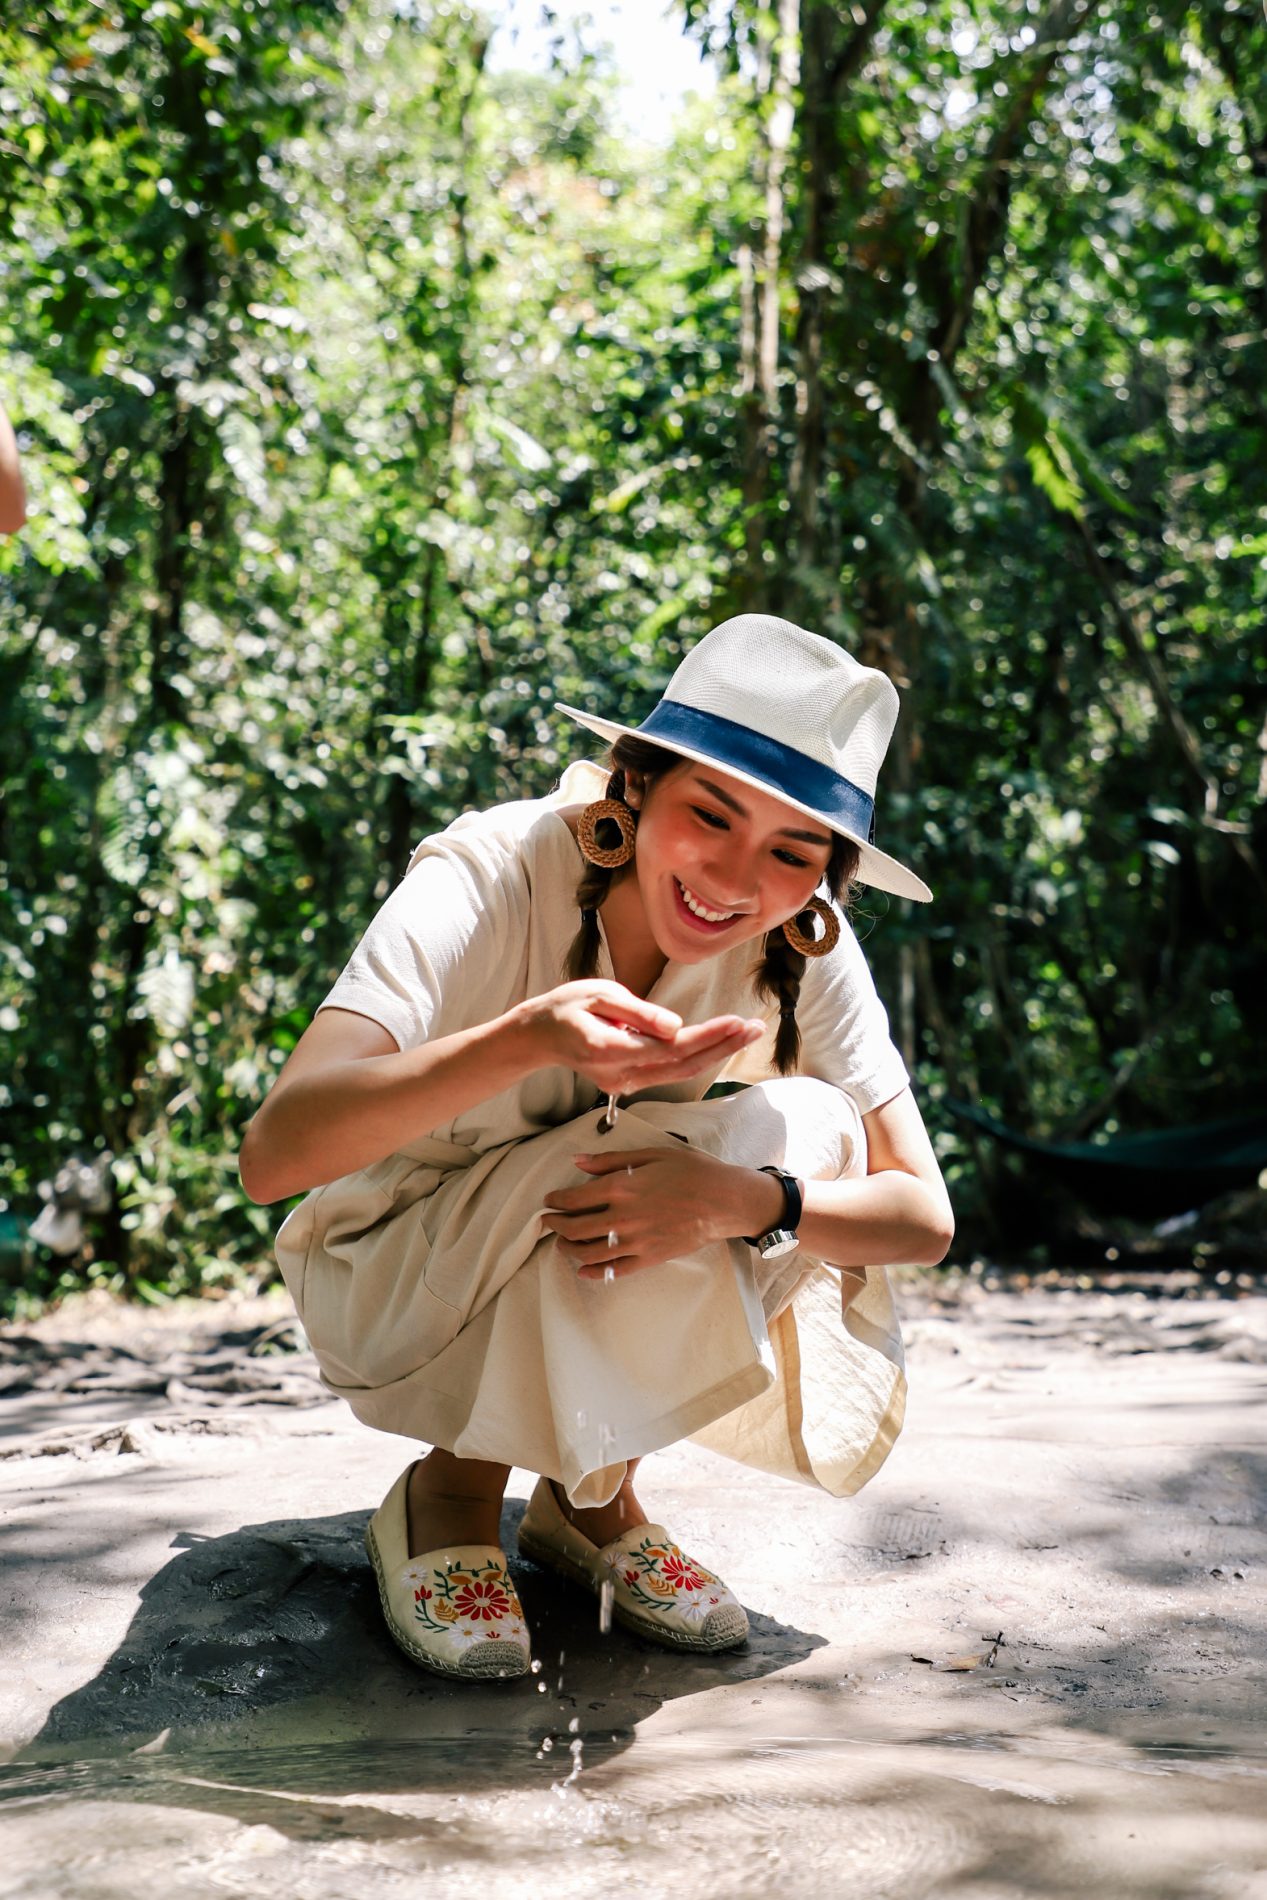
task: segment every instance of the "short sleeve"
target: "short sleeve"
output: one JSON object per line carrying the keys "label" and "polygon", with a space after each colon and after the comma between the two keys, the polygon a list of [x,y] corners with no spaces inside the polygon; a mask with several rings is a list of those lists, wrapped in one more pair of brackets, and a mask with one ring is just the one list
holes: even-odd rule
{"label": "short sleeve", "polygon": [[491,1020],[509,1004],[526,934],[528,883],[517,854],[502,841],[464,836],[460,824],[419,846],[402,881],[382,905],[320,1009],[339,1008],[362,1014],[386,1028],[403,1051],[443,1034]]}
{"label": "short sleeve", "polygon": [[807,960],[796,1014],[802,1040],[800,1072],[832,1083],[849,1093],[863,1114],[880,1107],[902,1092],[910,1080],[906,1066],[890,1035],[887,1011],[878,994],[869,965],[850,925],[845,921],[836,948],[825,958]]}

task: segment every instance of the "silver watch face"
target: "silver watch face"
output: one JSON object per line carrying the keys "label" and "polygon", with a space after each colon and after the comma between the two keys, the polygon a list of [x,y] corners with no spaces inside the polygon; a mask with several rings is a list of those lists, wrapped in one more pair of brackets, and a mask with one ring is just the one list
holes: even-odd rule
{"label": "silver watch face", "polygon": [[776,1228],[759,1237],[757,1244],[758,1250],[764,1260],[772,1260],[780,1258],[795,1250],[799,1243],[796,1235],[788,1230]]}

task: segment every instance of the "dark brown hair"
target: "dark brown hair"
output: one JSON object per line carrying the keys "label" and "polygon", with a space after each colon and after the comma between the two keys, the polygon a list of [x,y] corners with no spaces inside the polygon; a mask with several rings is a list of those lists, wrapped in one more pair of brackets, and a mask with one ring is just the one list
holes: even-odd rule
{"label": "dark brown hair", "polygon": [[[800,1035],[794,1014],[807,958],[790,946],[780,927],[765,938],[764,955],[752,974],[758,994],[778,1003],[779,1019],[774,1051],[774,1067],[780,1075],[794,1072],[800,1051]],[[587,863],[577,887],[576,900],[581,912],[581,924],[569,951],[565,973],[570,981],[592,976],[597,968],[600,943],[597,915],[616,877],[625,874]],[[640,772],[649,788],[655,780],[689,761],[655,744],[631,735],[623,735],[614,743],[607,761],[610,773],[606,796],[624,800],[627,771]],[[834,831],[825,877],[832,899],[842,910],[847,908],[849,884],[858,867],[860,847]],[[806,916],[806,934],[812,933],[812,920]]]}

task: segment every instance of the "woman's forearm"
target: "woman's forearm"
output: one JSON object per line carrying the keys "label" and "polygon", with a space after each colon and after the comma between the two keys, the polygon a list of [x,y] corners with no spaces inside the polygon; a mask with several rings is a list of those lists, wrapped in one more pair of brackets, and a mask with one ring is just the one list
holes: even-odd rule
{"label": "woman's forearm", "polygon": [[409,1050],[334,1062],[277,1085],[246,1129],[239,1160],[242,1182],[251,1199],[264,1204],[300,1193],[380,1160],[452,1121],[456,1116],[512,1086],[544,1063],[539,1037],[523,1012],[514,1009],[493,1021]]}
{"label": "woman's forearm", "polygon": [[[948,1200],[915,1176],[893,1168],[863,1177],[804,1182],[804,1207],[797,1235],[804,1253],[841,1268],[900,1264],[936,1264],[944,1258],[953,1237],[953,1218]],[[778,1216],[770,1210],[771,1189],[779,1196],[783,1189],[767,1174],[741,1170],[747,1178],[732,1220],[751,1220],[744,1233],[764,1232]]]}
{"label": "woman's forearm", "polygon": [[935,1265],[945,1257],[954,1236],[954,1222],[949,1202],[920,1178],[892,1168],[863,1177],[805,1182],[805,1205],[798,1236],[804,1249],[827,1264],[845,1268],[905,1264]]}

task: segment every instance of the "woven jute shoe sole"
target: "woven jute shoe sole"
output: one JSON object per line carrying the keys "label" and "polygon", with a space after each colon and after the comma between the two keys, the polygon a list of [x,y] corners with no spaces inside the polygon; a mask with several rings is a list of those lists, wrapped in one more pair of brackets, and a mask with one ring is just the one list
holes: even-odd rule
{"label": "woven jute shoe sole", "polygon": [[365,1546],[375,1573],[383,1616],[392,1639],[410,1659],[432,1672],[453,1679],[515,1679],[529,1672],[530,1658],[518,1644],[488,1641],[475,1645],[465,1653],[460,1664],[451,1664],[432,1655],[396,1622],[392,1612],[385,1569],[372,1527],[366,1527]]}
{"label": "woven jute shoe sole", "polygon": [[[663,1647],[700,1653],[709,1653],[737,1646],[746,1639],[748,1632],[747,1616],[739,1606],[727,1606],[710,1613],[708,1634],[679,1631],[662,1626],[629,1611],[613,1593],[612,1616],[625,1629]],[[601,1592],[588,1571],[567,1554],[521,1528],[517,1542],[520,1553],[598,1596]]]}

